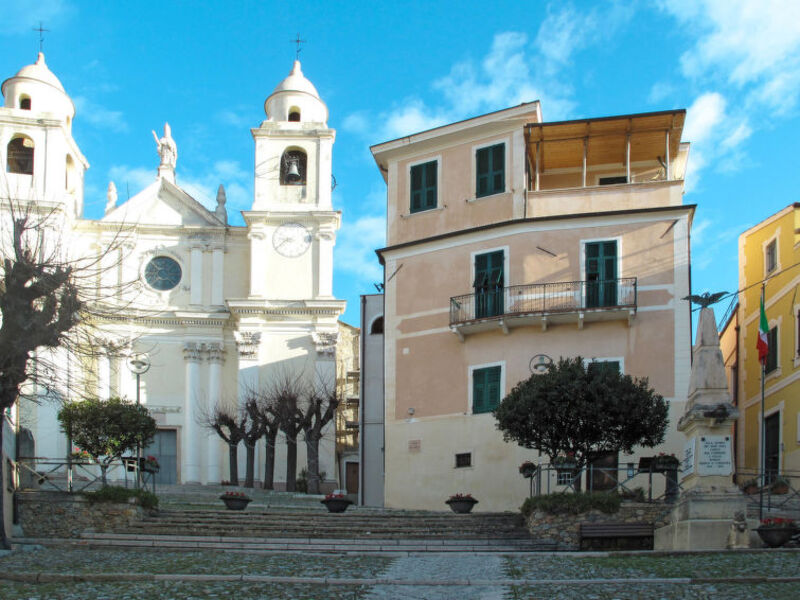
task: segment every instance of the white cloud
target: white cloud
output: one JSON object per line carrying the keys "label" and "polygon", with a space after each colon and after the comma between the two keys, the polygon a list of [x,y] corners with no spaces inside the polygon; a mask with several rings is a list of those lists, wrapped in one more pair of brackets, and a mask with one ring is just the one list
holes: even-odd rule
{"label": "white cloud", "polygon": [[113,181],[118,191],[119,199],[118,204],[120,204],[138,193],[143,189],[154,182],[156,178],[157,172],[155,168],[150,169],[139,167],[133,167],[125,165],[114,165],[109,170],[109,181]]}
{"label": "white cloud", "polygon": [[762,104],[784,111],[794,106],[798,98],[800,77],[800,2],[794,0],[663,0],[661,6],[672,15],[689,31],[696,35],[694,46],[681,55],[681,67],[684,74],[691,79],[703,77],[721,77],[728,84],[737,89],[747,87],[747,101]]}
{"label": "white cloud", "polygon": [[383,216],[363,216],[351,223],[344,221],[335,249],[335,264],[338,271],[347,273],[356,277],[359,282],[368,284],[382,281],[382,269],[374,250],[385,245],[385,233],[386,223]]}
{"label": "white cloud", "polygon": [[108,109],[92,101],[83,96],[75,96],[73,99],[76,109],[76,114],[80,114],[81,120],[100,128],[107,129],[113,132],[123,132],[129,129],[128,125],[124,118],[123,112]]}
{"label": "white cloud", "polygon": [[22,0],[3,0],[0,4],[0,34],[23,35],[31,35],[31,29],[39,26],[40,21],[45,29],[51,29],[60,24],[68,17],[72,10],[68,2],[64,0],[37,0],[33,2]]}
{"label": "white cloud", "polygon": [[672,84],[665,82],[656,82],[651,88],[648,98],[648,102],[655,104],[658,103],[674,94],[675,90],[674,86]]}
{"label": "white cloud", "polygon": [[715,133],[715,129],[725,117],[725,108],[726,102],[720,93],[705,93],[696,99],[687,112],[687,118],[684,126],[683,139],[697,144],[701,144],[709,139],[711,135]]}
{"label": "white cloud", "polygon": [[253,127],[257,125],[253,120],[247,113],[248,112],[246,107],[238,107],[237,110],[227,109],[219,111],[216,115],[217,119],[223,123],[238,128],[249,127]]}

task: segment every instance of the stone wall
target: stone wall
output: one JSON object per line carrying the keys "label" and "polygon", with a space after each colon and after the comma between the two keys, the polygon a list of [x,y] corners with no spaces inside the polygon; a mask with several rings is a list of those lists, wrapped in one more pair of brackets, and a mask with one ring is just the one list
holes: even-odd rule
{"label": "stone wall", "polygon": [[621,504],[619,512],[610,514],[595,510],[578,514],[565,514],[553,515],[540,511],[536,511],[528,518],[527,526],[532,536],[535,540],[554,544],[558,550],[579,550],[579,542],[578,531],[580,523],[584,522],[603,523],[601,522],[653,523],[656,528],[666,525],[669,521],[669,515],[672,509],[672,505],[645,503],[626,503]]}
{"label": "stone wall", "polygon": [[28,537],[45,537],[62,538],[79,537],[83,531],[102,532],[109,532],[142,519],[145,512],[140,506],[133,504],[91,503],[83,495],[61,492],[17,492],[18,512],[23,534]]}

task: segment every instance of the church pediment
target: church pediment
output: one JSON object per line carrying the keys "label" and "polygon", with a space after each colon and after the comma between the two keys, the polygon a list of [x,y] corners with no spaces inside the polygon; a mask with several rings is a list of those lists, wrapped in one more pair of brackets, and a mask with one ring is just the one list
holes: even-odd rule
{"label": "church pediment", "polygon": [[132,225],[225,227],[215,215],[182,189],[163,178],[159,178],[153,183],[121,205],[115,208],[103,217],[102,222],[121,222]]}

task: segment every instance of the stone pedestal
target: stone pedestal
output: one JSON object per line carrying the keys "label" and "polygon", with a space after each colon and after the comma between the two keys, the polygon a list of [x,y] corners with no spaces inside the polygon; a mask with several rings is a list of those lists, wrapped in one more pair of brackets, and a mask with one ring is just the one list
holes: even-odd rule
{"label": "stone pedestal", "polygon": [[732,424],[738,417],[738,410],[730,404],[723,358],[719,345],[719,337],[712,308],[701,309],[693,356],[693,361],[686,411],[676,427],[687,437],[680,473],[682,494],[671,514],[670,525],[656,530],[654,544],[655,550],[706,550],[725,549],[729,531],[737,511],[746,511],[746,501],[737,486],[732,484],[733,464]]}

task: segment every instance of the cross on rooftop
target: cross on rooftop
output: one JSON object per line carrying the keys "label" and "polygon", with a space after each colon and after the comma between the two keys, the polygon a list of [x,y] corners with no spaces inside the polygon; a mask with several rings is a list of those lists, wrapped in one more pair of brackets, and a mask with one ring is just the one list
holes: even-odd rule
{"label": "cross on rooftop", "polygon": [[37,28],[33,28],[33,31],[38,31],[39,33],[39,52],[43,52],[43,42],[44,38],[43,33],[45,32],[49,32],[50,30],[43,28],[43,24],[40,20],[39,27]]}
{"label": "cross on rooftop", "polygon": [[306,40],[301,39],[299,33],[296,34],[296,39],[291,40],[290,43],[293,43],[297,45],[296,52],[296,60],[299,60],[299,55],[301,51],[301,45],[302,43],[306,43]]}

